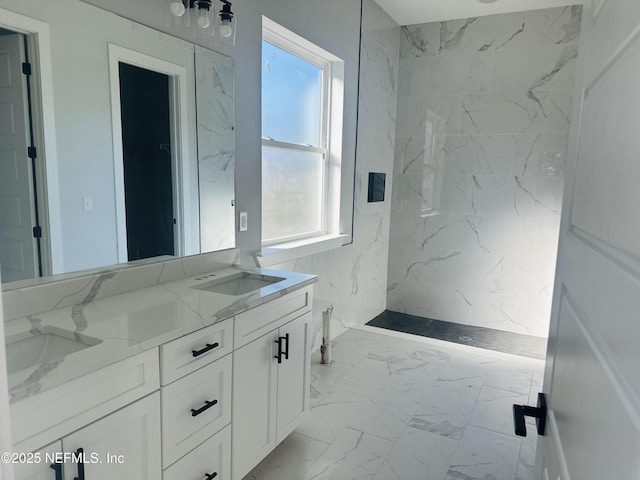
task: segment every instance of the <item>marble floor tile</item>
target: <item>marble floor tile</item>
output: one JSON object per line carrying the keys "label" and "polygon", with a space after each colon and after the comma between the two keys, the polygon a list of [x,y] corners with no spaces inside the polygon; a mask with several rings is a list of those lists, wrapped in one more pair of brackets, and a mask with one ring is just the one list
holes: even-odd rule
{"label": "marble floor tile", "polygon": [[462,396],[457,389],[451,389],[445,384],[441,384],[414,390],[416,409],[409,423],[410,427],[442,436],[457,440],[461,438],[468,423],[479,392],[471,390]]}
{"label": "marble floor tile", "polygon": [[407,480],[442,479],[447,471],[451,460],[458,446],[458,441],[429,433],[419,429],[409,427],[403,433],[384,462],[374,480]]}
{"label": "marble floor tile", "polygon": [[509,391],[520,394],[528,394],[530,390],[532,382],[533,367],[529,364],[522,364],[503,361],[490,368],[485,380],[484,386],[502,390]]}
{"label": "marble floor tile", "polygon": [[476,404],[473,409],[469,422],[470,425],[506,435],[514,436],[513,410],[512,408],[513,404],[526,404],[528,400],[528,394],[521,394],[487,387],[483,387],[478,397]]}
{"label": "marble floor tile", "polygon": [[528,435],[521,441],[521,445],[516,474],[516,480],[533,480],[534,476],[535,454],[538,437],[535,434],[535,430],[531,429]]}
{"label": "marble floor tile", "polygon": [[311,371],[311,392],[310,396],[312,405],[317,400],[334,389],[337,382],[346,374],[351,371],[353,367],[350,365],[338,362],[334,362],[330,365],[321,365],[319,355],[316,357],[312,357],[312,363],[318,366]]}
{"label": "marble floor tile", "polygon": [[444,386],[449,389],[454,390],[462,394],[469,391],[482,389],[484,382],[490,367],[457,360],[449,362],[449,364],[438,370],[437,380],[437,384]]}
{"label": "marble floor tile", "polygon": [[403,421],[387,409],[376,404],[367,396],[343,390],[335,390],[323,398],[320,402],[310,408],[310,414],[297,431],[312,438],[331,443],[348,427],[382,438],[395,441],[399,437],[406,425]]}
{"label": "marble floor tile", "polygon": [[299,477],[300,480],[357,480],[373,479],[386,457],[393,447],[394,442],[370,435],[358,430],[346,428],[331,445],[311,466],[303,476]]}
{"label": "marble floor tile", "polygon": [[445,480],[511,480],[515,478],[521,440],[504,435],[468,426],[445,476]]}
{"label": "marble floor tile", "polygon": [[299,480],[312,464],[329,446],[328,444],[302,435],[295,432],[289,436],[269,455],[255,468],[242,480]]}
{"label": "marble floor tile", "polygon": [[334,363],[330,366],[320,365],[317,353],[312,357],[312,392],[311,409],[301,426],[243,480],[413,480],[531,480],[536,446],[535,426],[528,423],[529,436],[523,439],[513,434],[512,403],[529,403],[541,387],[533,382],[541,378],[542,362],[522,357],[509,357],[502,354],[444,343],[431,343],[353,329],[347,331],[334,342]]}

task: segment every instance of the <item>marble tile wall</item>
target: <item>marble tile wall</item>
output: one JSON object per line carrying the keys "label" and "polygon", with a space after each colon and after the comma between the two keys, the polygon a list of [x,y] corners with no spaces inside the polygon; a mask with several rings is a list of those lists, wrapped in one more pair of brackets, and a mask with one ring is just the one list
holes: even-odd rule
{"label": "marble tile wall", "polygon": [[[315,274],[320,277],[314,291],[314,348],[318,348],[321,341],[322,313],[329,305],[333,305],[332,336],[337,336],[345,331],[350,325],[366,323],[386,308],[387,273],[391,208],[391,193],[394,156],[400,39],[400,27],[372,0],[364,0],[363,19],[356,173],[353,237],[353,243],[348,246],[271,267],[273,268]],[[384,202],[367,203],[368,172],[386,172],[386,193]]]}
{"label": "marble tile wall", "polygon": [[563,174],[579,36],[581,7],[575,6],[401,27],[393,197],[392,201],[387,308],[409,314],[539,336],[547,337],[563,185]]}

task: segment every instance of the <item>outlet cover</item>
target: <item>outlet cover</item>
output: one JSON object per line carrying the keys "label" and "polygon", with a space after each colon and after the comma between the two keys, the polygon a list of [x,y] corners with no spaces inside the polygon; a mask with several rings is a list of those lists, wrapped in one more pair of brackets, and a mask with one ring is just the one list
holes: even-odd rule
{"label": "outlet cover", "polygon": [[239,232],[243,232],[248,230],[248,213],[246,212],[240,212],[239,215]]}

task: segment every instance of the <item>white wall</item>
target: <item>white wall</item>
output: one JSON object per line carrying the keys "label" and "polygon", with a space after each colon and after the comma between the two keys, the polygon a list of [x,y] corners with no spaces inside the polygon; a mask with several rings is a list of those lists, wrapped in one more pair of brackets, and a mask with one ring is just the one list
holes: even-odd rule
{"label": "white wall", "polygon": [[[57,148],[58,170],[64,268],[65,272],[81,270],[118,263],[117,257],[114,176],[108,54],[107,43],[110,42],[184,67],[187,71],[188,83],[194,86],[193,46],[188,43],[151,30],[76,0],[31,0],[27,2],[16,0],[0,0],[0,7],[46,22],[50,27]],[[191,88],[187,99],[190,158],[192,175],[191,182],[197,181],[195,151],[195,91]],[[93,196],[93,212],[83,212],[82,197]],[[197,200],[197,196],[186,199],[193,205]],[[197,183],[191,191],[197,195]]]}
{"label": "white wall", "polygon": [[567,7],[436,23],[422,24],[402,28],[395,169],[389,264],[388,309],[430,318],[540,336],[548,334],[563,184],[563,173],[578,45],[580,7]]}

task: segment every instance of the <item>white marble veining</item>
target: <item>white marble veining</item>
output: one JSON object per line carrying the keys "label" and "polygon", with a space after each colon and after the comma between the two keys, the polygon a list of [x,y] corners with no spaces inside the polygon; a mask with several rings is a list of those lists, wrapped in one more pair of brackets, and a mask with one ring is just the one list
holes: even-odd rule
{"label": "white marble veining", "polygon": [[12,339],[25,334],[38,335],[43,327],[55,327],[101,340],[99,344],[77,352],[12,373],[8,377],[10,400],[13,403],[68,381],[220,321],[315,282],[316,276],[262,269],[253,270],[258,274],[284,277],[281,281],[242,295],[234,296],[199,290],[193,287],[209,281],[213,278],[220,279],[237,273],[239,268],[227,268],[199,275],[106,297],[98,298],[100,292],[116,279],[116,274],[104,274],[97,279],[89,278],[81,300],[70,306],[13,319],[5,323],[6,341],[10,343]]}
{"label": "white marble veining", "polygon": [[196,90],[198,109],[198,167],[200,219],[201,230],[200,235],[201,251],[210,251],[235,247],[235,210],[233,201],[235,197],[235,154],[234,59],[203,48],[196,47]]}
{"label": "white marble veining", "polygon": [[529,425],[529,436],[524,439],[514,436],[511,403],[530,403],[538,390],[544,362],[400,334],[388,335],[369,327],[367,331],[349,330],[335,340],[333,350],[334,363],[330,366],[321,365],[317,354],[312,357],[312,407],[306,421],[247,476],[244,480],[289,479],[315,480],[354,479],[395,480],[489,480],[531,480],[536,442],[535,430]]}
{"label": "white marble veining", "polygon": [[547,335],[564,179],[564,170],[576,64],[581,7],[567,7],[408,26],[401,28],[393,192],[391,210],[387,305],[389,309],[442,320],[494,328],[539,336]]}

